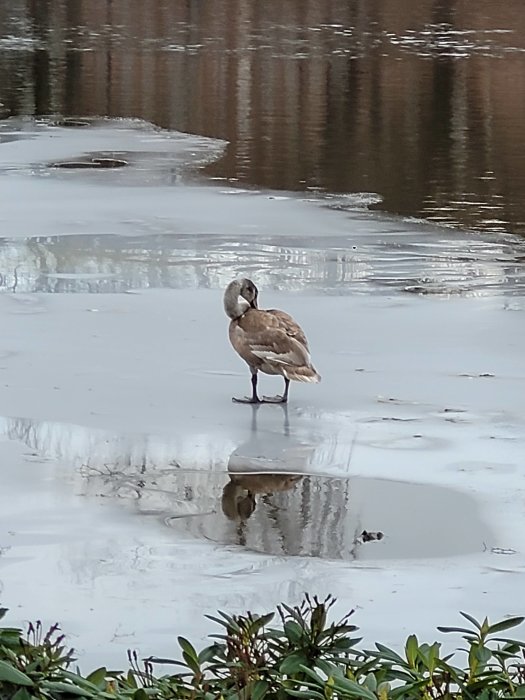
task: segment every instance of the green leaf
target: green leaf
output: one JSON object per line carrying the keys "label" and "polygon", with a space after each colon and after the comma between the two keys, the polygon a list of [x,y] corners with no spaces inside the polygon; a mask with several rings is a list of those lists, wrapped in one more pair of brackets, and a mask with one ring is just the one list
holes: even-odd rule
{"label": "green leaf", "polygon": [[330,646],[332,650],[342,651],[346,651],[354,646],[362,640],[358,639],[352,639],[343,637],[335,640]]}
{"label": "green leaf", "polygon": [[303,653],[299,652],[295,652],[284,658],[279,667],[280,674],[289,675],[293,675],[302,670],[301,667],[303,665],[307,665],[308,661],[306,657]]}
{"label": "green leaf", "polygon": [[368,673],[363,682],[363,685],[367,688],[373,693],[375,694],[377,689],[377,681],[375,675],[372,673]]}
{"label": "green leaf", "polygon": [[200,667],[197,660],[196,660],[186,652],[183,652],[183,658],[185,662],[187,667],[195,674],[201,673],[200,672]]}
{"label": "green leaf", "polygon": [[25,674],[3,660],[0,660],[0,681],[2,681],[16,685],[29,686],[34,686],[33,681]]}
{"label": "green leaf", "polygon": [[86,680],[101,690],[105,689],[106,685],[107,670],[106,667],[101,667],[91,672],[87,677]]}
{"label": "green leaf", "polygon": [[175,665],[180,666],[187,667],[187,665],[180,661],[172,659],[159,657],[148,657],[148,661],[155,664],[168,665]]}
{"label": "green leaf", "polygon": [[261,616],[256,620],[257,624],[261,627],[265,626],[266,625],[275,617],[275,613],[272,612]]}
{"label": "green leaf", "polygon": [[318,686],[324,687],[326,681],[318,675],[315,670],[312,669],[307,666],[302,666],[301,670],[302,670],[304,674],[314,681],[317,687]]}
{"label": "green leaf", "polygon": [[389,682],[383,682],[379,684],[378,685],[376,693],[380,700],[386,700],[389,696],[391,690],[391,686]]}
{"label": "green leaf", "polygon": [[86,689],[78,687],[71,683],[56,681],[47,681],[45,680],[41,682],[42,688],[51,692],[52,693],[60,693],[82,697],[94,697],[96,693],[91,692]]}
{"label": "green leaf", "polygon": [[391,649],[377,642],[375,645],[379,652],[380,657],[401,665],[406,667],[406,663],[404,659]]}
{"label": "green leaf", "polygon": [[302,619],[302,617],[301,617],[296,609],[291,607],[284,603],[282,603],[279,607],[285,610],[292,618],[297,619]]}
{"label": "green leaf", "polygon": [[296,621],[289,620],[284,623],[284,632],[289,642],[295,645],[299,643],[303,636],[303,630],[300,625]]}
{"label": "green leaf", "polygon": [[334,687],[338,690],[345,692],[349,696],[356,697],[368,700],[377,700],[376,694],[363,685],[357,683],[357,682],[344,678],[335,678]]}
{"label": "green leaf", "polygon": [[436,642],[431,645],[425,643],[421,644],[418,650],[418,655],[425,667],[428,671],[431,676],[434,672],[437,661],[439,657],[439,651],[440,647],[439,643]]}
{"label": "green leaf", "polygon": [[437,627],[438,631],[446,633],[455,632],[470,634],[472,634],[472,630],[466,628],[458,627],[443,626],[439,626]]}
{"label": "green leaf", "polygon": [[345,624],[347,625],[337,625],[337,630],[338,634],[346,634],[357,631],[359,627],[355,625]]}
{"label": "green leaf", "polygon": [[525,642],[523,641],[508,638],[494,637],[490,640],[493,641],[497,641],[502,642],[506,645],[511,645],[516,646],[519,648],[524,648],[525,646]]}
{"label": "green leaf", "polygon": [[183,651],[183,656],[184,660],[189,668],[195,673],[200,673],[200,666],[197,653],[195,649],[188,640],[183,637],[179,636],[178,638],[178,642]]}
{"label": "green leaf", "polygon": [[412,634],[407,638],[405,646],[405,651],[407,660],[411,668],[415,668],[415,664],[417,656],[418,648],[418,641],[417,636]]}
{"label": "green leaf", "polygon": [[267,681],[263,680],[258,680],[252,685],[251,696],[251,700],[263,700],[267,693],[270,687],[270,685]]}
{"label": "green leaf", "polygon": [[135,675],[132,669],[129,669],[126,675],[126,682],[129,687],[133,689],[137,689],[138,685],[136,680]]}
{"label": "green leaf", "polygon": [[238,633],[242,633],[238,623],[237,623],[232,616],[227,615],[221,611],[218,612],[222,619],[209,615],[204,615],[209,619],[228,629],[231,629]]}
{"label": "green leaf", "polygon": [[315,663],[314,667],[323,673],[328,677],[334,675],[339,675],[344,676],[344,672],[343,668],[335,665],[324,659],[318,659]]}
{"label": "green leaf", "polygon": [[492,651],[488,648],[484,646],[480,646],[476,651],[476,657],[480,663],[484,667],[492,656]]}
{"label": "green leaf", "polygon": [[488,633],[490,634],[498,633],[516,626],[522,624],[525,619],[525,617],[521,616],[516,616],[518,617],[509,618],[502,621],[489,626]]}
{"label": "green leaf", "polygon": [[285,697],[290,696],[299,698],[303,698],[303,700],[326,700],[326,696],[324,694],[312,689],[306,690],[296,690],[287,688]]}
{"label": "green leaf", "polygon": [[12,700],[33,700],[33,697],[25,687],[21,687],[12,697]]}
{"label": "green leaf", "polygon": [[[69,680],[75,685],[85,689],[89,691],[94,692],[105,689],[105,683],[100,687],[92,682],[89,678],[84,678],[77,669],[76,673],[61,669],[61,678],[64,680]],[[93,673],[97,673],[100,669],[99,669]],[[106,669],[102,669],[106,672],[107,674]]]}
{"label": "green leaf", "polygon": [[481,624],[472,616],[467,613],[460,611],[460,614],[466,619],[479,631],[481,631]]}
{"label": "green leaf", "polygon": [[196,662],[198,657],[197,653],[195,649],[192,645],[185,637],[179,636],[178,638],[178,642],[183,651],[187,653],[190,657],[191,656]]}
{"label": "green leaf", "polygon": [[6,644],[10,646],[14,644],[20,644],[22,632],[20,628],[0,628],[0,644]]}
{"label": "green leaf", "polygon": [[149,696],[143,688],[139,688],[134,692],[133,696],[133,700],[149,700]]}
{"label": "green leaf", "polygon": [[198,657],[198,661],[199,665],[205,664],[209,662],[216,656],[218,649],[216,644],[209,646],[200,651]]}

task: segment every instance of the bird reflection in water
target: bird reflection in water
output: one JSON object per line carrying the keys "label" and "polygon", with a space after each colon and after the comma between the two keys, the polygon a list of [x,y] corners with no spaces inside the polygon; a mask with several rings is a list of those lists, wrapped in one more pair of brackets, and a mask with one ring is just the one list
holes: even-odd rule
{"label": "bird reflection in water", "polygon": [[[496,537],[483,518],[477,502],[469,496],[446,487],[348,474],[348,468],[341,474],[329,474],[350,463],[341,447],[351,452],[352,445],[322,438],[315,445],[310,436],[306,445],[300,437],[304,432],[301,413],[297,413],[298,429],[291,432],[285,405],[275,409],[253,406],[246,440],[227,457],[227,472],[216,467],[226,459],[221,445],[210,445],[209,466],[205,461],[196,468],[175,460],[179,444],[140,438],[136,441],[114,437],[105,432],[59,423],[39,422],[28,419],[3,419],[3,435],[31,447],[30,460],[52,460],[62,481],[74,480],[76,491],[87,497],[106,498],[108,506],[118,504],[143,517],[155,518],[183,537],[191,536],[224,545],[239,544],[250,550],[278,556],[304,556],[335,560],[447,557],[475,553],[488,542],[494,542]],[[83,466],[72,470],[80,462]]]}
{"label": "bird reflection in water", "polygon": [[[262,467],[265,460],[257,444],[257,413],[260,406],[255,404],[252,408],[251,431],[250,440],[236,448],[230,457],[228,465],[229,481],[223,488],[221,503],[222,511],[228,519],[238,524],[237,531],[239,545],[246,545],[246,522],[253,514],[257,506],[257,495],[271,509],[277,508],[269,499],[275,493],[291,490],[304,476],[299,474],[277,473],[243,473],[242,469],[256,469]],[[289,440],[290,430],[287,404],[282,404],[283,418],[283,436]],[[275,447],[275,435],[273,441]]]}
{"label": "bird reflection in water", "polygon": [[[334,453],[323,443],[304,442],[291,428],[286,404],[273,408],[250,406],[246,439],[227,456],[227,472],[213,467],[193,469],[171,459],[154,460],[159,448],[149,442],[148,451],[140,451],[133,445],[114,462],[98,452],[86,456],[86,465],[79,471],[84,495],[109,497],[143,517],[156,518],[183,537],[192,536],[225,545],[237,545],[267,554],[353,560],[361,556],[362,549],[377,548],[364,543],[380,539],[382,535],[368,528],[384,522],[386,505],[397,500],[394,484],[366,478],[322,475],[314,473],[333,463]],[[48,425],[42,427],[42,437],[46,439],[50,430]],[[71,436],[62,429],[59,435]]]}
{"label": "bird reflection in water", "polygon": [[271,473],[267,474],[248,474],[230,475],[230,480],[224,487],[221,502],[222,510],[228,519],[238,522],[239,544],[246,545],[245,528],[246,522],[254,512],[257,504],[256,495],[260,495],[265,504],[271,508],[276,507],[268,500],[274,493],[291,490],[304,477],[300,475],[276,474]]}
{"label": "bird reflection in water", "polygon": [[259,405],[253,405],[252,410],[250,435],[248,440],[233,451],[228,462],[229,482],[223,487],[221,501],[222,512],[235,527],[235,540],[237,544],[268,553],[356,559],[362,544],[383,539],[383,533],[365,530],[361,521],[359,505],[350,508],[350,479],[308,474],[315,446],[302,444],[291,437],[287,405],[282,405],[283,417],[282,432],[274,428],[270,434],[265,430],[258,431],[257,420]]}

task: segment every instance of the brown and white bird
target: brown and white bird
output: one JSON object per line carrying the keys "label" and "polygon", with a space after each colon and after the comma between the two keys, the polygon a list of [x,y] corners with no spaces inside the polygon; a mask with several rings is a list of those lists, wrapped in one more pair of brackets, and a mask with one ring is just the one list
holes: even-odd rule
{"label": "brown and white bird", "polygon": [[[315,383],[319,382],[321,378],[311,363],[307,339],[302,329],[289,314],[276,309],[262,310],[257,306],[258,290],[254,283],[246,277],[232,281],[225,290],[224,299],[225,312],[231,320],[229,327],[229,335],[230,341],[235,350],[248,365],[251,373],[252,397],[232,398],[235,402],[256,404],[261,403],[287,403],[290,380]],[[257,391],[257,375],[258,371],[271,375],[282,375],[285,383],[284,394],[280,396],[259,398]]]}

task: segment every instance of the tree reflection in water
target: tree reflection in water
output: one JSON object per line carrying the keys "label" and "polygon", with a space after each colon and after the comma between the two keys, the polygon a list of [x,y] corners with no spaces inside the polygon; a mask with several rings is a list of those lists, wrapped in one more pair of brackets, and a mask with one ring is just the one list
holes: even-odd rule
{"label": "tree reflection in water", "polygon": [[239,545],[260,552],[282,556],[310,556],[328,559],[371,559],[449,556],[479,551],[493,536],[482,519],[476,503],[467,496],[448,488],[354,476],[347,478],[316,474],[315,469],[329,468],[329,451],[324,444],[304,444],[293,437],[287,410],[283,410],[282,434],[257,429],[258,407],[253,407],[247,439],[227,455],[223,451],[226,447],[212,438],[208,447],[209,461],[192,462],[194,468],[188,468],[193,448],[182,441],[163,444],[160,438],[140,436],[109,440],[106,432],[55,423],[40,423],[26,419],[3,419],[4,432],[9,438],[22,441],[45,458],[57,460],[57,478],[69,480],[89,498],[105,497],[108,508],[117,504],[142,517],[149,517],[173,529],[175,537],[205,539],[220,545]]}

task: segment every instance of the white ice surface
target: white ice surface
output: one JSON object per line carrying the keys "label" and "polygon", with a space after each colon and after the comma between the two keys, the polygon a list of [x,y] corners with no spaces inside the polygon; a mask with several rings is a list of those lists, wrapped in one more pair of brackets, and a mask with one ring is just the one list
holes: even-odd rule
{"label": "white ice surface", "polygon": [[[2,458],[0,501],[0,602],[10,609],[11,624],[37,618],[62,624],[86,669],[100,663],[123,667],[127,647],[145,654],[174,655],[177,633],[200,643],[215,628],[203,615],[218,609],[267,611],[279,602],[297,603],[303,592],[335,594],[340,612],[357,606],[355,620],[367,638],[398,646],[410,631],[434,640],[437,624],[455,624],[459,609],[493,618],[523,613],[525,464],[523,265],[513,259],[514,243],[382,217],[357,206],[334,210],[325,200],[277,199],[262,191],[225,196],[226,189],[205,183],[169,185],[152,155],[163,136],[144,127],[112,129],[103,125],[86,131],[42,127],[42,134],[0,144],[0,207],[2,293],[0,297],[0,454]],[[444,506],[432,515],[445,543],[468,534],[468,553],[437,555],[430,540],[428,556],[388,556],[389,523],[401,522],[407,539],[421,533],[421,510],[388,497],[373,509],[362,495],[362,516],[387,534],[384,542],[370,543],[354,561],[263,554],[167,526],[174,495],[163,492],[139,503],[133,493],[111,488],[105,465],[162,476],[180,468],[198,473],[192,483],[200,506],[215,507],[227,472],[245,459],[253,470],[266,458],[266,470],[350,477],[349,512],[366,484],[397,482],[400,496],[413,484],[428,486]],[[290,311],[308,332],[313,358],[324,379],[319,386],[293,385],[287,417],[280,406],[261,406],[254,416],[250,407],[231,403],[230,396],[249,392],[249,372],[228,344],[221,296],[223,285],[237,273],[247,273],[259,284],[261,305]],[[54,173],[32,165],[111,149],[120,152],[149,152],[141,181],[138,164],[129,173]],[[170,155],[183,173],[192,152],[199,164],[223,145],[164,135],[187,149]],[[92,294],[82,285],[54,295],[40,291],[42,278],[85,280],[91,273]],[[338,520],[313,522],[308,537],[329,540],[346,526],[344,513]],[[110,295],[98,284],[110,272],[123,286]],[[261,377],[265,394],[281,390],[279,379]],[[98,250],[105,233],[112,242],[104,250],[105,268]],[[87,234],[67,248],[63,235]],[[262,505],[253,520],[265,533]],[[424,295],[402,291],[420,285]],[[283,523],[293,537],[293,521]]]}

